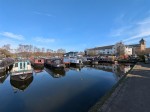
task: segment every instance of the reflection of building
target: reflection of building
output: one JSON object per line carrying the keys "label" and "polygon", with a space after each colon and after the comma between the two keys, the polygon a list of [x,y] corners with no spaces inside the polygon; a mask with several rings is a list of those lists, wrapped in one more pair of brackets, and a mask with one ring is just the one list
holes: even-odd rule
{"label": "reflection of building", "polygon": [[111,64],[102,64],[100,65],[94,65],[94,69],[95,68],[105,71],[110,72],[112,72],[120,76],[122,74],[123,76],[123,74],[128,72],[131,68],[130,65],[126,66],[125,65]]}
{"label": "reflection of building", "polygon": [[125,45],[121,42],[117,43],[114,45],[105,46],[92,48],[90,49],[86,49],[86,51],[85,51],[87,55],[120,55],[118,54],[125,55],[131,55],[136,53],[136,54],[140,52],[141,51],[145,51],[146,49],[146,43],[144,39],[141,39],[139,42],[139,44],[127,45]]}

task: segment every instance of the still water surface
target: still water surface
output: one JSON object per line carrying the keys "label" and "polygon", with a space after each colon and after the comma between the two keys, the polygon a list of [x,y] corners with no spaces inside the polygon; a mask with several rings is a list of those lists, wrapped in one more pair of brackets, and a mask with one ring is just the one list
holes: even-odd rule
{"label": "still water surface", "polygon": [[102,64],[104,65],[86,66],[79,68],[71,67],[66,69],[62,71],[56,70],[52,70],[47,68],[41,69],[34,69],[33,76],[26,81],[18,82],[14,81],[10,76],[9,73],[4,74],[0,73],[0,112],[87,112],[89,108],[95,104],[103,95],[105,95],[120,78],[126,72],[130,69],[130,65],[118,65]]}

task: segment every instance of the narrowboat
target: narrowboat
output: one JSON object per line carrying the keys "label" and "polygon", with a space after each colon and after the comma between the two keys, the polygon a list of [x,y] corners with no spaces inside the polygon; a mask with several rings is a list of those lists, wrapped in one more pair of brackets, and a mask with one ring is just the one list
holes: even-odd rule
{"label": "narrowboat", "polygon": [[42,58],[31,58],[30,61],[31,61],[31,65],[34,67],[38,67],[41,66],[39,67],[44,66],[44,59]]}
{"label": "narrowboat", "polygon": [[[20,60],[16,61],[13,65],[13,67],[11,71],[11,76],[15,76],[23,74],[32,74],[33,72],[33,68],[32,70],[31,64],[29,60]],[[20,76],[20,78],[21,78],[21,77]]]}
{"label": "narrowboat", "polygon": [[68,57],[64,57],[63,60],[63,64],[64,62],[65,66],[70,66],[70,58]]}
{"label": "narrowboat", "polygon": [[70,65],[80,66],[84,64],[83,63],[82,59],[75,57],[70,57]]}
{"label": "narrowboat", "polygon": [[[20,79],[19,77],[14,77],[14,76],[12,76],[10,77],[10,83],[13,86],[14,91],[21,90],[24,91],[31,83],[33,81],[33,74],[24,74],[24,75],[22,75],[22,77],[24,77],[25,80]],[[20,76],[21,76],[21,75]]]}
{"label": "narrowboat", "polygon": [[5,71],[5,69],[4,64],[2,60],[0,60],[0,73],[6,72]]}
{"label": "narrowboat", "polygon": [[49,67],[59,69],[64,69],[65,68],[65,64],[64,64],[62,59],[60,58],[54,58],[50,59],[46,59],[45,64],[46,67]]}

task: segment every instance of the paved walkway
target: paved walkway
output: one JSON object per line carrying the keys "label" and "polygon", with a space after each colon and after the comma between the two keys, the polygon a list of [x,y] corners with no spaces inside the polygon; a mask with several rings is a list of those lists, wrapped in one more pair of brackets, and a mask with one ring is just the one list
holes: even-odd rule
{"label": "paved walkway", "polygon": [[117,87],[115,91],[107,101],[102,107],[100,111],[99,109],[99,112],[150,112],[150,64],[148,64],[138,63],[133,69],[131,73],[127,75],[127,80]]}

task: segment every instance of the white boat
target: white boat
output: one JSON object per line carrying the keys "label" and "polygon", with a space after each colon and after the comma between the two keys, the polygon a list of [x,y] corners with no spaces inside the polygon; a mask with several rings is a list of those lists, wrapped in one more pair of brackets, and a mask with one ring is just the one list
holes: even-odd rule
{"label": "white boat", "polygon": [[81,59],[77,57],[70,57],[69,60],[70,60],[70,64],[73,65],[83,65],[83,63],[82,59]]}
{"label": "white boat", "polygon": [[[13,67],[11,71],[11,76],[14,76],[24,74],[32,74],[33,72],[33,68],[32,70],[31,64],[29,60],[20,60],[16,62],[13,64]],[[21,77],[20,77],[20,78],[24,79]]]}

